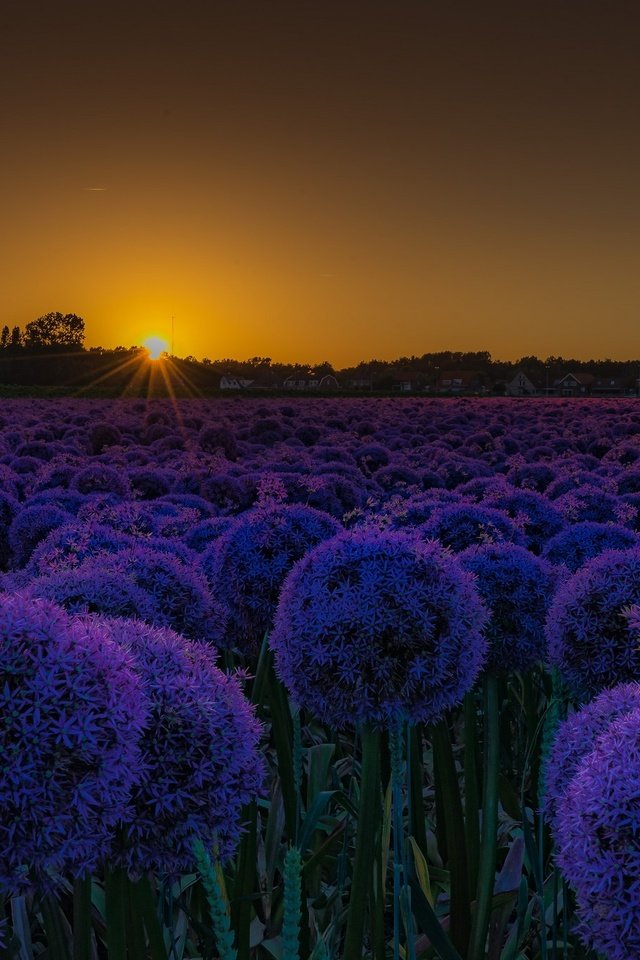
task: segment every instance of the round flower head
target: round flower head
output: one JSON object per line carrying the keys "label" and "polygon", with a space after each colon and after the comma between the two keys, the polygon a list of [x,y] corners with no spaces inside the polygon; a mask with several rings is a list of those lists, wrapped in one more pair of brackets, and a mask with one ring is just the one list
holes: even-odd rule
{"label": "round flower head", "polygon": [[475,544],[484,544],[502,542],[509,542],[522,545],[524,541],[523,534],[515,523],[502,511],[483,506],[463,503],[445,507],[434,512],[430,520],[419,528],[422,536],[429,539],[438,539],[442,545],[459,552]]}
{"label": "round flower head", "polygon": [[401,716],[413,722],[434,722],[471,688],[486,653],[486,642],[481,631],[487,616],[468,573],[436,543],[423,543],[404,533],[357,532],[343,533],[310,551],[293,569],[283,587],[271,640],[277,671],[295,700],[325,722],[340,727],[363,722],[384,726]]}
{"label": "round flower head", "polygon": [[43,882],[48,871],[79,873],[92,869],[107,848],[115,824],[127,815],[128,798],[140,765],[138,740],[146,715],[146,704],[128,657],[96,625],[75,622],[53,604],[16,595],[4,595],[0,607],[0,753],[3,759],[0,780],[0,891],[16,891],[32,881]]}
{"label": "round flower head", "polygon": [[598,737],[605,732],[613,721],[625,714],[640,708],[640,683],[633,682],[618,685],[603,691],[591,702],[572,714],[559,726],[547,761],[544,778],[544,810],[553,825],[565,793],[581,762],[591,751]]}
{"label": "round flower head", "polygon": [[509,491],[502,489],[496,493],[489,493],[486,504],[503,511],[510,517],[522,525],[525,541],[525,546],[535,554],[540,554],[547,540],[562,530],[565,521],[561,512],[545,497],[536,491],[519,489]]}
{"label": "round flower head", "polygon": [[603,689],[621,682],[640,678],[640,648],[630,635],[625,610],[629,605],[640,601],[640,547],[623,551],[610,550],[589,561],[559,588],[550,609],[546,626],[549,661],[557,666],[567,683],[578,695],[588,699]]}
{"label": "round flower head", "polygon": [[279,506],[254,511],[238,518],[230,529],[215,542],[203,556],[202,563],[217,601],[230,613],[224,630],[213,638],[218,645],[235,646],[242,650],[254,648],[260,644],[266,631],[270,629],[282,584],[290,569],[308,550],[339,532],[340,526],[333,518],[310,507],[298,506]]}
{"label": "round flower head", "polygon": [[491,615],[485,631],[489,646],[486,668],[492,670],[525,670],[545,657],[544,622],[555,586],[556,577],[552,567],[523,548],[512,544],[502,543],[470,548],[459,557],[466,569],[476,576],[476,586]]}
{"label": "round flower head", "polygon": [[543,556],[556,565],[563,565],[573,572],[580,568],[584,563],[603,552],[612,549],[624,549],[640,546],[640,539],[634,531],[618,524],[586,521],[569,525],[562,531],[549,540],[543,551]]}
{"label": "round flower head", "polygon": [[48,536],[50,532],[72,521],[72,516],[66,511],[57,507],[54,503],[24,506],[14,519],[9,529],[8,538],[12,553],[13,565],[17,567],[22,567],[27,563],[37,545]]}
{"label": "round flower head", "polygon": [[580,924],[579,932],[586,943],[609,960],[636,960],[640,954],[640,806],[638,802],[640,787],[640,708],[616,719],[598,739],[592,752],[585,757],[568,787],[557,812],[558,864],[575,891]]}
{"label": "round flower head", "polygon": [[209,646],[187,641],[169,629],[159,630],[134,621],[99,619],[100,626],[131,655],[149,706],[149,717],[140,740],[144,764],[131,795],[132,812],[112,852],[112,859],[133,875],[151,869],[164,873],[175,873],[192,868],[191,840],[198,835],[207,847],[216,842],[223,860],[232,854],[241,833],[241,808],[261,791],[265,769],[258,747],[261,728],[237,681],[215,667],[215,652]]}

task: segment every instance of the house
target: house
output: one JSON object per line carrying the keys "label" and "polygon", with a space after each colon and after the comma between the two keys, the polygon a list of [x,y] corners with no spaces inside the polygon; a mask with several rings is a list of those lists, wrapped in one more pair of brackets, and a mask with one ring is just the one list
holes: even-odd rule
{"label": "house", "polygon": [[476,372],[451,370],[441,371],[438,381],[437,388],[437,393],[454,394],[478,394],[485,393],[486,391],[481,375]]}
{"label": "house", "polygon": [[347,389],[356,392],[370,392],[373,388],[373,380],[368,377],[351,378],[347,382]]}
{"label": "house", "polygon": [[320,380],[311,374],[296,373],[286,378],[282,385],[284,390],[301,391],[313,391],[318,389]]}
{"label": "house", "polygon": [[592,395],[603,396],[624,396],[629,390],[630,385],[628,378],[614,377],[606,377],[602,378],[597,378],[592,385]]}
{"label": "house", "polygon": [[589,395],[596,378],[592,374],[578,373],[576,374],[570,373],[559,379],[554,382],[554,392],[560,396],[584,396]]}
{"label": "house", "polygon": [[425,381],[425,374],[421,372],[408,369],[400,369],[395,371],[391,383],[391,388],[394,392],[405,393],[410,393],[423,390]]}
{"label": "house", "polygon": [[522,370],[518,370],[512,380],[506,384],[506,394],[509,396],[532,396],[545,393],[545,387],[534,377],[526,373]]}
{"label": "house", "polygon": [[221,377],[219,386],[220,390],[241,390],[249,388],[253,383],[255,381],[230,374],[226,374]]}

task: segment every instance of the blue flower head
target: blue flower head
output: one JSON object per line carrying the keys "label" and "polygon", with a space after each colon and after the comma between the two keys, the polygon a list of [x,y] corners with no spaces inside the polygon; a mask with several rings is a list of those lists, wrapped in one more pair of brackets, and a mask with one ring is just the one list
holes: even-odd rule
{"label": "blue flower head", "polygon": [[340,728],[362,722],[385,726],[399,716],[414,722],[434,722],[472,686],[486,654],[486,641],[481,631],[487,616],[470,577],[452,556],[435,543],[424,543],[404,533],[358,531],[341,534],[310,551],[292,570],[283,588],[271,640],[277,671],[294,699],[324,722]]}

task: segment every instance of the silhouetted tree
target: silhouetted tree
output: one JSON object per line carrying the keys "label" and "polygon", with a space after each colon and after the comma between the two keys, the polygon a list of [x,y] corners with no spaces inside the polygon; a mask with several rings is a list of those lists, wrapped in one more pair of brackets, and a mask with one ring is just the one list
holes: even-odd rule
{"label": "silhouetted tree", "polygon": [[62,347],[69,348],[82,348],[85,335],[85,323],[82,318],[74,314],[63,314],[59,312],[51,312],[26,325],[25,334],[25,346],[32,348]]}
{"label": "silhouetted tree", "polygon": [[8,325],[4,325],[1,332],[0,337],[0,349],[6,349],[9,343],[10,335],[10,331]]}
{"label": "silhouetted tree", "polygon": [[20,347],[22,344],[22,334],[19,326],[16,325],[11,329],[10,344],[11,347]]}

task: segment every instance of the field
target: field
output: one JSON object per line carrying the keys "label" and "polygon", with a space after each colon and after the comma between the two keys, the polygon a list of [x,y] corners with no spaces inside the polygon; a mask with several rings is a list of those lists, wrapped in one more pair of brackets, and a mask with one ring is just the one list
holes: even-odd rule
{"label": "field", "polygon": [[0,957],[21,960],[297,960],[430,960],[636,960],[640,955],[640,406],[638,400],[376,399],[82,400],[6,399],[0,409],[0,699]]}

